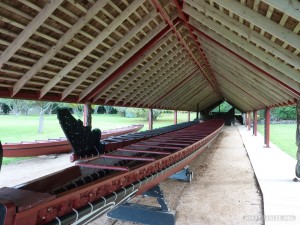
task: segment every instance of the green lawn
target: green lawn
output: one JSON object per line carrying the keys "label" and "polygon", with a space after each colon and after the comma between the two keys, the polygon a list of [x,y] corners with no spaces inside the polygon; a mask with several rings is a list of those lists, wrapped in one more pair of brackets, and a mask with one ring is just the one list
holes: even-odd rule
{"label": "green lawn", "polygon": [[[272,124],[270,127],[270,138],[272,143],[276,145],[285,152],[291,156],[296,159],[296,154],[297,148],[295,143],[296,141],[296,124]],[[263,124],[258,126],[258,130],[263,136],[264,132],[264,128]]]}
{"label": "green lawn", "polygon": [[[44,126],[44,131],[41,135],[37,133],[39,117],[37,116],[18,116],[18,117],[11,115],[0,115],[0,139],[2,143],[11,142],[29,141],[38,140],[44,140],[50,138],[54,138],[63,137],[64,135],[57,119],[55,115],[45,115]],[[99,128],[102,130],[117,128],[134,124],[144,124],[143,130],[148,130],[148,121],[144,119],[138,118],[130,118],[122,117],[117,114],[97,114],[92,116],[92,124],[93,128]],[[171,114],[165,114],[157,119],[157,121],[154,121],[154,128],[162,127],[173,124],[174,114],[170,113]],[[187,113],[178,112],[178,123],[187,121]],[[4,158],[4,164],[15,161],[20,159]],[[191,113],[191,120],[195,119],[196,115],[195,113]]]}

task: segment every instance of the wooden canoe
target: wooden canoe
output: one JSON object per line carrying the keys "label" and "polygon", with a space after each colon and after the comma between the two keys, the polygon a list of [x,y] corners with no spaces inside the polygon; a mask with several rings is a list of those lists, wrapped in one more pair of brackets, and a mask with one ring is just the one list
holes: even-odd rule
{"label": "wooden canoe", "polygon": [[[66,153],[71,152],[71,147],[68,141],[65,137],[60,137],[62,138],[44,140],[28,141],[24,141],[17,143],[3,143],[3,157],[21,157],[38,156],[42,155],[55,154]],[[138,132],[139,130],[143,128],[143,124],[136,124],[138,125],[133,125],[126,127],[119,128],[107,130],[104,130],[101,135],[101,140],[106,139],[113,136],[117,136],[125,134]]]}

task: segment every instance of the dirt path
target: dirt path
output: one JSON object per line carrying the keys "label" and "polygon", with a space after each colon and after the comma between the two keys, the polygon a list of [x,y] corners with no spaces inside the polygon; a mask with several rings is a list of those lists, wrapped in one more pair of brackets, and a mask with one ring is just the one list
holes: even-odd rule
{"label": "dirt path", "polygon": [[[224,225],[228,224],[247,225],[261,224],[260,222],[244,220],[244,216],[251,215],[262,215],[262,202],[260,194],[256,184],[253,171],[237,129],[237,127],[225,127],[213,145],[192,162],[190,167],[194,174],[193,182],[189,183],[168,179],[160,184],[171,211],[176,212],[176,225],[197,225],[201,224],[210,225]],[[56,157],[52,156],[35,158],[14,164],[4,166],[1,172],[0,181],[0,187],[5,186],[13,186],[72,165],[69,162],[69,157],[67,154]],[[90,224],[93,225],[131,225],[134,223],[118,221],[110,219],[105,215]],[[141,204],[147,204],[156,205],[154,200],[139,196],[133,199]]]}

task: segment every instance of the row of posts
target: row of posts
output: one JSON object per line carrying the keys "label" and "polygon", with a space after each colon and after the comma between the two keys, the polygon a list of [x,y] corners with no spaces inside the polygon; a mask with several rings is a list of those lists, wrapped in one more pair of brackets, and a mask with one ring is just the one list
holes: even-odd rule
{"label": "row of posts", "polygon": [[[149,109],[149,114],[148,119],[149,117],[148,124],[148,129],[151,130],[153,129],[153,109]],[[178,123],[177,116],[177,110],[174,110],[174,124],[177,124]],[[187,120],[189,123],[190,119],[190,111],[187,112],[187,118],[188,116]]]}
{"label": "row of posts", "polygon": [[[265,147],[270,147],[270,108],[268,107],[266,108],[265,109],[265,122],[264,126],[265,130],[264,135],[264,141]],[[258,122],[257,118],[258,114],[256,109],[254,112],[253,110],[253,135],[256,136],[257,136],[257,122]],[[252,123],[251,112],[247,112],[245,115],[245,126],[249,128],[248,129],[250,132]]]}

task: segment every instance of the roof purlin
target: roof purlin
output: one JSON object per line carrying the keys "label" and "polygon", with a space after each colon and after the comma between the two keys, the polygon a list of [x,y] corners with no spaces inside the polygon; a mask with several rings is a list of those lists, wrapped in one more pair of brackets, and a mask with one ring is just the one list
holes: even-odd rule
{"label": "roof purlin", "polygon": [[[185,50],[189,53],[191,57],[201,70],[203,70],[197,59],[195,57],[189,48],[185,43],[182,38],[178,33],[174,26],[168,17],[166,13],[163,8],[158,1],[159,0],[152,0],[153,3],[158,11],[162,16],[169,26],[171,27],[179,41],[183,46]],[[216,92],[219,97],[222,98],[222,94],[221,96],[219,92],[218,94],[218,90],[216,90],[213,84],[204,72],[203,74],[205,78],[206,78],[213,89],[215,89]]]}

